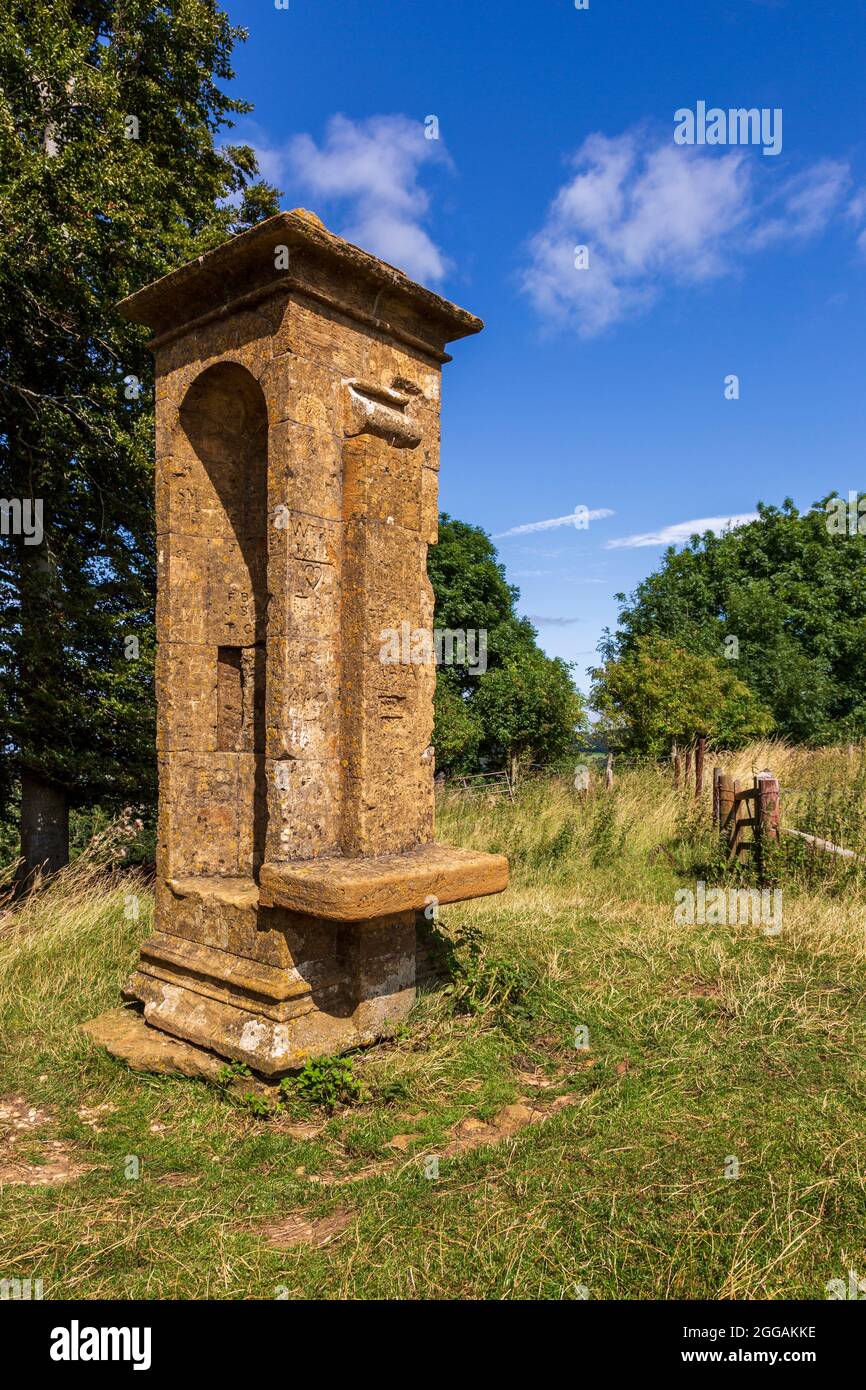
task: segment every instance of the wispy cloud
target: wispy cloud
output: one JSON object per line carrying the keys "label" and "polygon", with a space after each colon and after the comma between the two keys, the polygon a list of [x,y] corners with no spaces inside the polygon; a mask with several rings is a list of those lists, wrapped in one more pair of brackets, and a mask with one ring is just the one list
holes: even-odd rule
{"label": "wispy cloud", "polygon": [[817,162],[803,172],[784,181],[773,204],[765,209],[765,214],[752,229],[747,249],[757,251],[772,243],[786,240],[805,241],[821,235],[835,214],[851,210],[851,203],[845,208],[845,198],[851,181],[850,168],[844,161],[825,159]]}
{"label": "wispy cloud", "polygon": [[526,615],[530,622],[536,626],[569,626],[584,621],[576,617],[560,617],[531,614]]}
{"label": "wispy cloud", "polygon": [[859,188],[849,202],[847,210],[847,216],[852,223],[859,225],[860,229],[857,239],[857,245],[860,252],[866,254],[866,188]]}
{"label": "wispy cloud", "polygon": [[557,569],[533,569],[509,571],[511,577],[524,579],[554,576],[570,583],[602,584],[606,582],[600,578],[581,576],[565,569]]}
{"label": "wispy cloud", "polygon": [[[706,282],[734,271],[745,257],[782,242],[804,241],[817,237],[843,208],[851,171],[845,161],[820,160],[792,178],[774,174],[769,181],[755,152],[739,146],[721,154],[696,146],[675,146],[669,136],[658,138],[642,127],[613,138],[597,133],[587,138],[572,158],[573,176],[558,190],[540,230],[529,243],[529,261],[522,278],[523,289],[546,322],[574,327],[582,337],[591,337],[620,321],[646,310],[670,285]],[[588,247],[588,268],[575,268],[576,247]]]}
{"label": "wispy cloud", "polygon": [[263,176],[285,188],[293,200],[310,200],[315,211],[333,212],[339,234],[422,280],[438,283],[446,274],[450,263],[424,226],[430,211],[430,194],[420,181],[423,171],[435,165],[450,169],[453,165],[441,139],[426,139],[424,125],[403,115],[376,115],[356,122],[338,113],[328,121],[321,144],[308,133],[296,135],[280,148],[253,140]]}
{"label": "wispy cloud", "polygon": [[701,535],[708,531],[718,534],[727,529],[737,527],[758,519],[758,513],[752,513],[703,518],[671,524],[655,532],[641,533],[609,540],[605,544],[605,549],[633,548],[676,545],[688,541],[693,534]]}
{"label": "wispy cloud", "polygon": [[531,533],[550,530],[569,525],[574,526],[578,529],[584,529],[578,522],[599,520],[614,515],[614,511],[608,508],[577,510],[561,517],[526,523],[513,527],[501,533],[496,533],[493,538],[500,539]]}

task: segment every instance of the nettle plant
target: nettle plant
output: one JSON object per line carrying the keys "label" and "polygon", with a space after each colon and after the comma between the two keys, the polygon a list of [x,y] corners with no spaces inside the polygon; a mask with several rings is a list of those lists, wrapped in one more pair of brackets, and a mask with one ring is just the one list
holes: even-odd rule
{"label": "nettle plant", "polygon": [[[325,1056],[308,1059],[299,1073],[282,1078],[276,1091],[276,1098],[249,1090],[237,1096],[240,1103],[258,1117],[269,1118],[282,1114],[293,1101],[299,1100],[334,1113],[339,1107],[362,1103],[370,1099],[370,1092],[363,1082],[355,1076],[353,1060],[349,1057]],[[217,1084],[224,1088],[232,1087],[233,1083],[251,1078],[253,1074],[248,1065],[242,1061],[231,1060],[221,1067],[217,1077]]]}
{"label": "nettle plant", "polygon": [[312,1104],[333,1112],[341,1105],[356,1104],[369,1099],[369,1091],[354,1074],[352,1058],[337,1056],[323,1056],[309,1059],[297,1076],[284,1078],[280,1085],[280,1092],[288,1098],[297,1095]]}

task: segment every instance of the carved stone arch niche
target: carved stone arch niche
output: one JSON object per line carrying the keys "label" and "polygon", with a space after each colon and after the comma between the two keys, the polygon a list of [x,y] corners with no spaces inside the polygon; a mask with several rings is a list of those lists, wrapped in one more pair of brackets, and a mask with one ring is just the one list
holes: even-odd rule
{"label": "carved stone arch niche", "polygon": [[[267,619],[267,505],[268,415],[264,394],[252,374],[237,362],[222,361],[206,369],[191,383],[178,412],[168,499],[172,549],[171,581],[174,621],[170,629],[172,684],[166,719],[175,793],[167,807],[180,832],[173,836],[172,875],[256,876],[264,856],[267,811],[264,719]],[[180,542],[186,536],[191,544],[188,554]]]}

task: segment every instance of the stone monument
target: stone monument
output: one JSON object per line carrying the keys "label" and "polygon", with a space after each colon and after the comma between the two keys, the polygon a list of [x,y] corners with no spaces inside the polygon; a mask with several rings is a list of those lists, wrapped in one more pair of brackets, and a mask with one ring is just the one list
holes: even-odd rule
{"label": "stone monument", "polygon": [[328,232],[316,216],[301,210],[277,215],[122,301],[121,314],[152,329],[156,365],[157,673],[159,800],[155,934],[144,943],[127,995],[141,1002],[149,1025],[271,1076],[303,1064],[305,1058],[372,1042],[408,1013],[427,967],[422,928],[431,906],[501,891],[508,881],[505,858],[434,844],[433,661],[383,661],[383,633],[406,625],[432,635],[433,596],[426,572],[427,547],[437,541],[440,385],[446,343],[480,331],[481,321],[411,281],[404,274]]}

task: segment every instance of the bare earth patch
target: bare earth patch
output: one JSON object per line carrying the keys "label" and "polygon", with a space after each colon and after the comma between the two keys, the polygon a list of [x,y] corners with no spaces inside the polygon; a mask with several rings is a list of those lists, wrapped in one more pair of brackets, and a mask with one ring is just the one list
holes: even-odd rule
{"label": "bare earth patch", "polygon": [[105,1127],[101,1121],[116,1110],[116,1106],[107,1101],[91,1107],[81,1106],[76,1112],[80,1120],[98,1133],[104,1132]]}
{"label": "bare earth patch", "polygon": [[31,1132],[50,1123],[53,1118],[49,1111],[30,1104],[25,1097],[15,1094],[0,1099],[0,1143],[7,1141],[11,1134],[13,1138],[23,1133]]}
{"label": "bare earth patch", "polygon": [[19,1094],[0,1098],[0,1185],[9,1184],[33,1186],[56,1185],[75,1180],[94,1166],[78,1159],[73,1145],[57,1140],[46,1140],[41,1143],[42,1162],[33,1163],[17,1155],[17,1146],[19,1142],[52,1122],[54,1117],[49,1110],[33,1105]]}
{"label": "bare earth patch", "polygon": [[278,1249],[286,1249],[303,1245],[320,1248],[332,1242],[350,1226],[356,1214],[352,1209],[341,1208],[327,1216],[318,1218],[311,1217],[303,1212],[293,1213],[278,1221],[265,1223],[249,1229],[262,1236],[271,1247]]}
{"label": "bare earth patch", "polygon": [[[444,1147],[436,1151],[438,1157],[453,1157],[482,1146],[492,1146],[513,1138],[524,1128],[542,1123],[563,1109],[572,1107],[580,1103],[580,1097],[575,1095],[564,1095],[547,1102],[535,1097],[527,1097],[522,1102],[504,1106],[492,1121],[486,1122],[469,1116],[452,1127],[452,1140]],[[354,1173],[343,1175],[328,1172],[310,1176],[309,1181],[329,1185],[345,1185],[359,1182],[392,1170],[400,1162],[397,1158],[373,1163]],[[408,1153],[424,1137],[417,1133],[395,1135],[387,1145],[399,1153]],[[432,1151],[426,1147],[421,1156],[425,1157]],[[420,1155],[410,1155],[409,1161],[417,1160]]]}
{"label": "bare earth patch", "polygon": [[454,1137],[443,1151],[444,1156],[452,1157],[480,1146],[497,1144],[514,1137],[525,1127],[542,1123],[563,1109],[579,1104],[578,1096],[563,1095],[547,1103],[531,1099],[526,1103],[507,1104],[489,1124],[470,1118],[460,1122],[452,1132]]}

